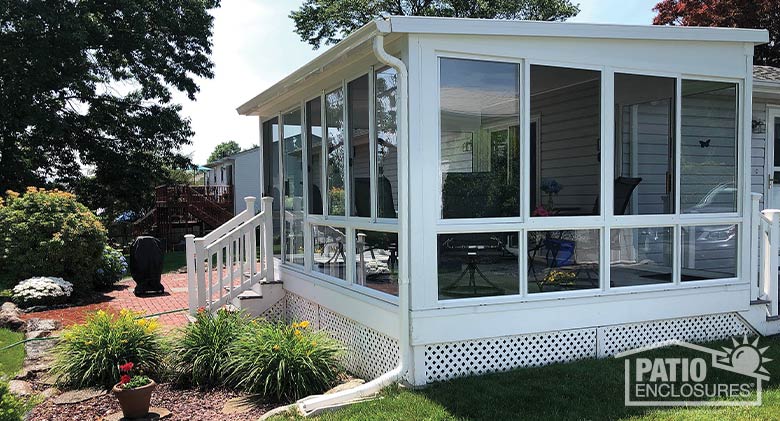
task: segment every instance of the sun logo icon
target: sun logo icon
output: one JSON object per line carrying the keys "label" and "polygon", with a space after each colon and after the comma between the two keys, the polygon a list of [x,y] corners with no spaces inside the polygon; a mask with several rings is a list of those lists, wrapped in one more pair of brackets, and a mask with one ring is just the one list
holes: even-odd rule
{"label": "sun logo icon", "polygon": [[757,338],[751,344],[745,335],[741,344],[734,338],[732,338],[732,348],[724,347],[720,347],[725,351],[726,355],[718,358],[718,362],[731,368],[734,372],[745,375],[754,375],[759,374],[768,375],[769,371],[762,364],[773,360],[763,355],[769,347],[759,348],[759,338]]}

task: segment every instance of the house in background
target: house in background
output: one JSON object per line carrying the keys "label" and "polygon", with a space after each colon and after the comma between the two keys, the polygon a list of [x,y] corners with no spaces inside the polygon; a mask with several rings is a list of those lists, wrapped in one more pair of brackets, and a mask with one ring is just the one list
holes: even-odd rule
{"label": "house in background", "polygon": [[[206,237],[189,239],[190,309],[206,306],[212,311],[229,302],[265,317],[308,320],[348,346],[345,364],[352,372],[367,378],[401,378],[418,385],[460,376],[606,355],[668,339],[707,340],[754,332],[779,333],[777,255],[780,232],[780,213],[760,213],[759,192],[772,203],[772,192],[763,175],[771,172],[776,123],[774,82],[753,76],[753,46],[768,41],[767,31],[717,28],[656,27],[409,17],[387,17],[372,22],[242,106],[238,112],[261,118],[262,213],[250,209]],[[220,260],[225,253],[234,253],[226,266]]]}
{"label": "house in background", "polygon": [[[225,186],[231,189],[234,198],[240,198],[233,202],[233,213],[237,214],[244,210],[244,202],[239,199],[248,196],[261,197],[261,171],[260,167],[261,157],[259,147],[254,147],[209,163],[204,166],[210,169],[205,173],[205,185],[210,186]],[[257,211],[260,211],[259,202],[257,202]]]}
{"label": "house in background", "polygon": [[752,191],[763,195],[762,204],[765,208],[780,209],[780,183],[780,166],[780,68],[765,66],[754,66],[753,101],[753,110],[751,124],[752,139],[751,148],[751,179]]}

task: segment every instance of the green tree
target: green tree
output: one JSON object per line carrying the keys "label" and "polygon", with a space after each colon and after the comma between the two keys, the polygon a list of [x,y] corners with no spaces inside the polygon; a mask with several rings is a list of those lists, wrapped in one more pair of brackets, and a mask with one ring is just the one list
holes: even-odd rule
{"label": "green tree", "polygon": [[[9,189],[22,190],[27,186],[58,185],[74,191],[80,182],[98,190],[96,196],[119,197],[120,201],[136,205],[148,199],[150,187],[166,176],[166,167],[175,167],[187,161],[174,151],[188,142],[193,133],[189,120],[180,115],[181,107],[171,102],[173,89],[184,92],[193,100],[198,90],[195,77],[211,78],[213,65],[210,59],[213,18],[208,11],[219,6],[220,0],[127,0],[110,2],[95,0],[0,0],[0,156],[0,192]],[[91,173],[87,180],[82,182],[84,169]]]}
{"label": "green tree", "polygon": [[561,21],[576,15],[580,8],[569,0],[441,0],[437,1],[431,0],[304,0],[303,4],[297,11],[293,11],[290,16],[294,21],[297,34],[316,49],[322,45],[333,44],[384,12],[394,15],[415,16],[435,16],[477,18],[515,19],[554,21]]}
{"label": "green tree", "polygon": [[207,162],[213,162],[223,158],[227,156],[235,154],[241,152],[241,148],[236,142],[231,140],[232,141],[223,142],[217,145],[214,150],[210,155]]}

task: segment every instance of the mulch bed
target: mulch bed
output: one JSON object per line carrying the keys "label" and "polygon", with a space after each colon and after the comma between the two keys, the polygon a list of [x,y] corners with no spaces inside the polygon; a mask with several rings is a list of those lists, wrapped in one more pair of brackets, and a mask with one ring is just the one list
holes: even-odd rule
{"label": "mulch bed", "polygon": [[[256,420],[264,413],[279,405],[260,403],[248,413],[223,415],[222,408],[229,399],[242,396],[238,393],[227,391],[202,391],[186,389],[176,389],[167,384],[158,385],[152,397],[151,406],[165,408],[171,411],[172,415],[164,420],[181,420],[206,421],[229,420],[233,421]],[[118,403],[112,394],[108,394],[75,404],[55,405],[50,398],[34,408],[27,419],[38,421],[49,421],[98,420],[105,416],[120,410]]]}

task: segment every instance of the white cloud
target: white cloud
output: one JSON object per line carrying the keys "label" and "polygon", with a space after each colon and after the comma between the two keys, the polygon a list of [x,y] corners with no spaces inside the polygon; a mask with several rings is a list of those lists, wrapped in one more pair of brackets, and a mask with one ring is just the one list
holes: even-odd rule
{"label": "white cloud", "polygon": [[[194,162],[202,165],[217,144],[229,140],[235,140],[244,148],[258,143],[259,135],[258,121],[256,117],[242,117],[235,112],[236,108],[313,58],[324,50],[314,51],[293,32],[294,25],[288,14],[299,6],[300,1],[256,0],[230,0],[222,2],[222,7],[212,12],[215,17],[212,60],[215,64],[215,79],[199,81],[201,89],[196,101],[189,101],[185,95],[176,95],[175,100],[183,105],[183,114],[191,118],[195,134],[192,145],[184,147],[182,152],[186,154],[192,153]],[[650,24],[654,15],[651,10],[657,1],[640,0],[636,1],[616,0],[578,0],[582,12],[570,21],[581,22],[640,24]]]}

